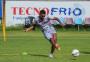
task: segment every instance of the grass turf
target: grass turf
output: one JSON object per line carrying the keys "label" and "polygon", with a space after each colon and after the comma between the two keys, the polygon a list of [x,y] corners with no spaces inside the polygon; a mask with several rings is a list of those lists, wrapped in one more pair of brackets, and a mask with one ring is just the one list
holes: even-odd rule
{"label": "grass turf", "polygon": [[[52,59],[48,57],[48,54],[50,50],[50,43],[45,39],[40,31],[29,32],[15,31],[8,31],[7,34],[7,41],[5,42],[3,41],[2,32],[0,32],[0,62],[89,62],[90,60],[90,34],[89,30],[87,33],[86,31],[80,32],[75,31],[63,32],[57,31],[58,39],[57,39],[59,44],[61,45],[61,51],[55,51],[55,58]],[[72,57],[71,52],[75,47],[76,49],[80,50],[80,56],[78,57]],[[23,52],[27,52],[29,54],[27,55],[22,55]]]}

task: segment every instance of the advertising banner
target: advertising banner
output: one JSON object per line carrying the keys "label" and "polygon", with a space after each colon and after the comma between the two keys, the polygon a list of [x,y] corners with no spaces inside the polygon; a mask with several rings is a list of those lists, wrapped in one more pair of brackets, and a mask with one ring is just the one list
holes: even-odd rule
{"label": "advertising banner", "polygon": [[25,17],[30,16],[34,16],[34,17],[38,16],[41,9],[44,9],[45,10],[47,15],[51,17],[59,17],[57,18],[64,17],[72,17],[72,18],[76,17],[80,17],[84,18],[85,17],[89,17],[90,15],[90,9],[89,5],[90,7],[90,2],[86,1],[6,1],[6,26],[14,26],[18,24],[24,24],[25,18]]}

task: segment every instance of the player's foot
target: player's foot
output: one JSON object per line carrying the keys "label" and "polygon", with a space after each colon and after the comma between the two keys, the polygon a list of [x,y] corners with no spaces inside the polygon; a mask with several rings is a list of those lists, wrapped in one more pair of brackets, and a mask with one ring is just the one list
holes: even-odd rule
{"label": "player's foot", "polygon": [[60,47],[56,48],[60,51]]}
{"label": "player's foot", "polygon": [[53,54],[50,53],[49,56],[51,58],[53,58]]}
{"label": "player's foot", "polygon": [[56,49],[59,50],[61,49],[59,45],[57,43],[56,45]]}

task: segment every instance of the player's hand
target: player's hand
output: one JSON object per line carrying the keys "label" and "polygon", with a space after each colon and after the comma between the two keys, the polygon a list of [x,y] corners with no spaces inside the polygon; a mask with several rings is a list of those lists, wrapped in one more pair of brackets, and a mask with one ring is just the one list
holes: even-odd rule
{"label": "player's hand", "polygon": [[53,17],[54,20],[58,20],[58,18],[57,17]]}

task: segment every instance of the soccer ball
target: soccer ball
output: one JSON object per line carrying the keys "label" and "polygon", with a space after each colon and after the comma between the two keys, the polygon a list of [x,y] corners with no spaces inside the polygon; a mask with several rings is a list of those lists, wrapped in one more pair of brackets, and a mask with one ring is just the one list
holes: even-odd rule
{"label": "soccer ball", "polygon": [[72,56],[76,57],[80,55],[80,53],[78,49],[73,49],[72,52]]}

